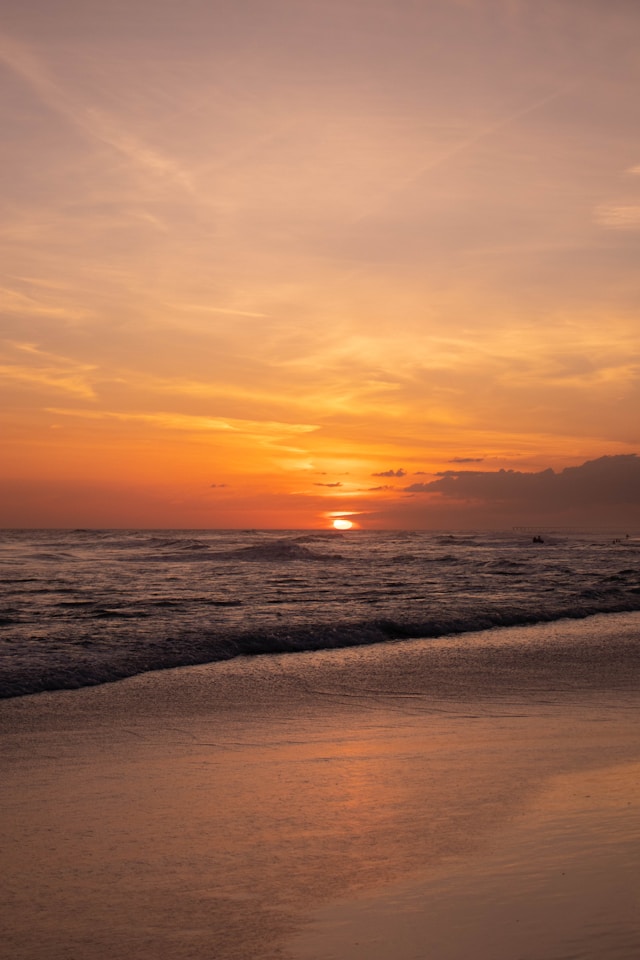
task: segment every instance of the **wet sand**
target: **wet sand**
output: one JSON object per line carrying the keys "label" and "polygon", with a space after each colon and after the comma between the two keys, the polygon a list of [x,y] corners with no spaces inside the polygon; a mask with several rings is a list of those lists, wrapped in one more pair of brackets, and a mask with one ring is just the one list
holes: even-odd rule
{"label": "wet sand", "polygon": [[558,960],[578,956],[595,960],[630,960],[640,954],[640,806],[639,657],[640,619],[637,614],[476,635],[475,639],[430,641],[248,660],[151,674],[94,689],[28,697],[0,704],[2,899],[2,950],[16,960],[98,960],[124,955],[135,960],[281,958],[285,960],[464,960]]}

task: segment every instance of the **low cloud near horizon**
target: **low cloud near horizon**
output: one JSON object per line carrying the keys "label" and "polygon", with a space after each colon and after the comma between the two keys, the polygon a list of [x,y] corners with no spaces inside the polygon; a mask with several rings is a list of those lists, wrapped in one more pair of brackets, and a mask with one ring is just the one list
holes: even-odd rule
{"label": "low cloud near horizon", "polygon": [[486,504],[511,504],[538,510],[561,510],[577,507],[610,505],[640,507],[640,458],[635,454],[623,454],[619,456],[600,457],[596,460],[589,460],[577,467],[567,467],[558,474],[550,468],[536,473],[525,473],[515,470],[447,470],[437,475],[438,479],[427,483],[415,483],[403,488],[405,493],[421,493],[436,494],[449,500],[482,502]]}
{"label": "low cloud near horizon", "polygon": [[473,470],[465,471],[450,470],[437,474],[437,479],[427,483],[415,483],[403,488],[404,493],[437,495],[438,499],[486,508],[498,508],[510,513],[555,515],[593,510],[593,519],[623,519],[627,510],[630,521],[637,522],[640,518],[640,457],[635,454],[600,457],[576,467],[569,467],[557,473],[551,468],[533,474],[510,470],[501,470],[494,472]]}

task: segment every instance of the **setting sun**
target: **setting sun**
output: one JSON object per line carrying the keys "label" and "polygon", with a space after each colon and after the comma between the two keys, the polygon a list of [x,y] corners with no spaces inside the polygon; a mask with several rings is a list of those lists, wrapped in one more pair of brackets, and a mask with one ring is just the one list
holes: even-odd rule
{"label": "setting sun", "polygon": [[343,531],[351,529],[353,527],[353,523],[346,519],[338,518],[333,521],[333,525],[334,529]]}

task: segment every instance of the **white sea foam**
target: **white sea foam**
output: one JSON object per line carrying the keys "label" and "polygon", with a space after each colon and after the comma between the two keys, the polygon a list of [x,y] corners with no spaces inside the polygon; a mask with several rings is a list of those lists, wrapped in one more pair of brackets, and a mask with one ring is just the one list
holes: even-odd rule
{"label": "white sea foam", "polygon": [[149,670],[227,659],[237,656],[360,645],[416,637],[432,637],[617,612],[640,610],[640,541],[602,537],[546,537],[544,545],[522,535],[351,532],[347,534],[210,531],[82,531],[5,531],[0,544],[1,603],[0,610],[0,695],[6,696],[106,682]]}

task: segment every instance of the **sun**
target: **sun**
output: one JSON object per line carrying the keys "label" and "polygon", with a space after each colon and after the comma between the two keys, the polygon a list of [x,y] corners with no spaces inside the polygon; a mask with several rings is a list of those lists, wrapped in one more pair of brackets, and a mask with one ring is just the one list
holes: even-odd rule
{"label": "sun", "polygon": [[343,531],[351,529],[353,527],[353,523],[347,519],[339,518],[332,521],[334,529]]}

